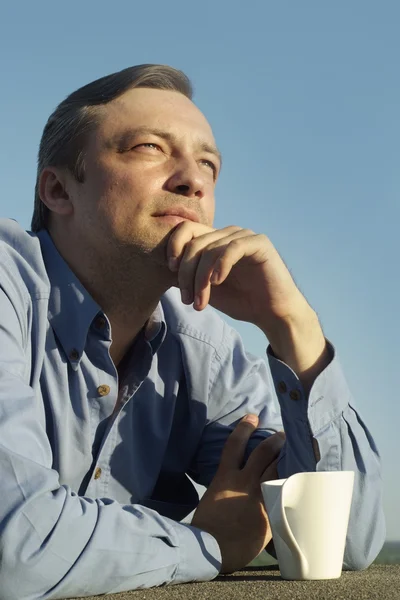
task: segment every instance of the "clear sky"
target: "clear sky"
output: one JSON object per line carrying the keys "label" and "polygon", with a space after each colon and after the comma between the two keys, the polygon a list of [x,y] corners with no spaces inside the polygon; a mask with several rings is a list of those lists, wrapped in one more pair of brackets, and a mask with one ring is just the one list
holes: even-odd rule
{"label": "clear sky", "polygon": [[[3,2],[0,17],[0,92],[1,172],[0,216],[13,217],[28,229],[32,211],[37,149],[43,127],[51,111],[71,91],[99,77],[137,63],[166,63],[184,70],[194,82],[196,102],[210,121],[225,161],[217,192],[217,226],[236,224],[267,234],[280,252],[309,301],[318,312],[326,334],[338,350],[359,411],[375,437],[383,459],[388,539],[400,539],[399,427],[400,415],[399,347],[400,167],[400,3],[396,0],[300,1],[206,0],[195,2],[174,0],[149,2],[88,0]],[[249,350],[258,355],[266,352],[264,336],[251,325],[236,323]]]}

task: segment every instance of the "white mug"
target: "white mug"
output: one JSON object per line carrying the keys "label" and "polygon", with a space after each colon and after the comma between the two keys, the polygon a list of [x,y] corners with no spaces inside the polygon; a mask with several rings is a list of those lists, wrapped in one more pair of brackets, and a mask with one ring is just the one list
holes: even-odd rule
{"label": "white mug", "polygon": [[273,539],[282,578],[291,580],[304,579],[328,579],[339,578],[341,573],[354,481],[354,471],[330,471],[298,473],[286,479],[274,480],[261,483],[262,493],[272,532]]}

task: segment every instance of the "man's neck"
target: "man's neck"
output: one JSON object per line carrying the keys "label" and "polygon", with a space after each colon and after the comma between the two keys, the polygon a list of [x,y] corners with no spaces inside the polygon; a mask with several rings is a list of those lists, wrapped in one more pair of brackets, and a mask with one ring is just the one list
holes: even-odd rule
{"label": "man's neck", "polygon": [[147,265],[145,274],[141,269],[134,269],[132,264],[129,280],[121,274],[115,274],[112,278],[108,276],[104,277],[99,271],[95,282],[92,276],[88,290],[107,316],[111,325],[112,343],[110,353],[115,366],[119,364],[133,343],[139,333],[151,317],[155,310],[164,292],[170,287],[162,269],[156,265]]}
{"label": "man's neck", "polygon": [[110,322],[112,342],[110,354],[115,366],[119,364],[133,343],[139,333],[153,314],[162,296],[174,283],[174,276],[166,266],[156,262],[147,257],[138,255],[118,256],[105,255],[101,257],[91,255],[89,250],[77,252],[76,249],[54,236],[53,240],[57,248],[72,270],[106,315]]}
{"label": "man's neck", "polygon": [[112,345],[111,343],[110,354],[115,366],[117,367],[130,349],[138,335],[151,317],[155,310],[159,301],[161,294],[152,302],[147,303],[146,307],[138,309],[134,299],[132,303],[135,308],[130,307],[113,305],[111,309],[104,311],[110,321],[111,327]]}

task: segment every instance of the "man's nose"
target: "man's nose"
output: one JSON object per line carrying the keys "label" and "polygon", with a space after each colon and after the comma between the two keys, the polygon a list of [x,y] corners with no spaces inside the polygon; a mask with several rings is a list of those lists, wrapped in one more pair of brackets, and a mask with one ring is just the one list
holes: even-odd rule
{"label": "man's nose", "polygon": [[196,161],[192,160],[186,160],[177,164],[173,173],[167,181],[167,187],[168,191],[188,197],[196,198],[200,199],[204,197],[206,183],[204,175],[201,171]]}

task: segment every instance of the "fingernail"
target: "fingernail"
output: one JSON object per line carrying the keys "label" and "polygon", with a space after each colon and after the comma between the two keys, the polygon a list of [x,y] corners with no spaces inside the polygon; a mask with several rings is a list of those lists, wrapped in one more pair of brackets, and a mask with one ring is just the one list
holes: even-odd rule
{"label": "fingernail", "polygon": [[201,299],[199,295],[196,295],[194,301],[194,306],[195,308],[199,308],[201,303]]}
{"label": "fingernail", "polygon": [[170,257],[168,260],[168,265],[171,271],[176,271],[178,267],[178,258],[176,257]]}
{"label": "fingernail", "polygon": [[245,421],[250,423],[254,425],[257,425],[258,421],[258,417],[256,415],[252,414],[248,414],[242,419]]}
{"label": "fingernail", "polygon": [[181,292],[181,298],[183,303],[186,304],[190,304],[191,300],[191,295],[188,289],[182,289]]}

